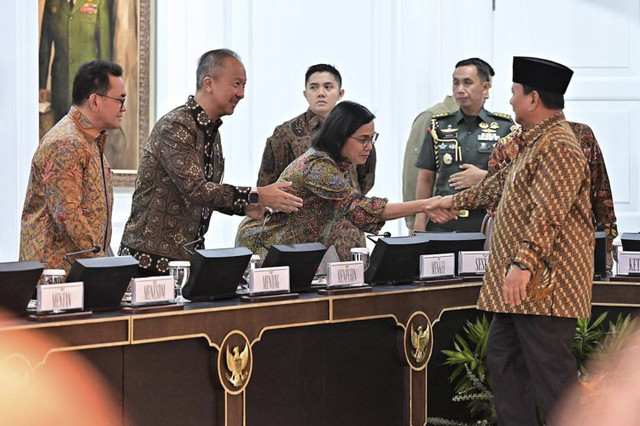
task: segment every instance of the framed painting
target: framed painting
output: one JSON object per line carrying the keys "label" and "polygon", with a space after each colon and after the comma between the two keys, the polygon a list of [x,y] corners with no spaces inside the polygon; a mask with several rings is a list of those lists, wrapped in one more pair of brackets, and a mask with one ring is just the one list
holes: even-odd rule
{"label": "framed painting", "polygon": [[127,96],[126,109],[119,129],[111,130],[105,148],[105,155],[113,171],[114,186],[133,186],[141,152],[148,135],[151,117],[150,112],[152,20],[152,0],[39,0],[39,120],[41,137],[60,119],[67,113],[71,105],[71,89],[74,75],[80,65],[88,60],[101,59],[116,62],[122,66]]}

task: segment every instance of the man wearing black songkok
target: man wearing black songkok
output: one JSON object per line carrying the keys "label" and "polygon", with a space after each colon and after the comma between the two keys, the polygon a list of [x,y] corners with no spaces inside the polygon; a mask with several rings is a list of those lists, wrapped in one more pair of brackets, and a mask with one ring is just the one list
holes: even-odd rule
{"label": "man wearing black songkok", "polygon": [[590,197],[589,167],[579,144],[563,114],[565,92],[573,72],[563,65],[539,58],[515,57],[513,65],[512,105],[516,120],[523,128],[518,145],[520,150],[513,162],[497,173],[465,191],[441,200],[440,207],[457,210],[483,207],[497,210],[489,263],[478,301],[478,309],[494,312],[488,339],[487,354],[491,384],[500,425],[512,426],[538,426],[536,402],[545,414],[547,425],[553,424],[552,412],[562,393],[577,381],[576,361],[571,351],[577,318],[590,316],[594,237]]}

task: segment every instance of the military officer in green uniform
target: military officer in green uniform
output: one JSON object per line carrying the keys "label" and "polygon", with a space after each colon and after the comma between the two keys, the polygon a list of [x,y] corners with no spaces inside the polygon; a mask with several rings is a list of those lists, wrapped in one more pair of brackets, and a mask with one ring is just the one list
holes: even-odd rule
{"label": "military officer in green uniform", "polygon": [[[412,125],[409,137],[405,149],[403,168],[403,201],[411,201],[416,199],[416,186],[418,171],[415,165],[419,153],[429,128],[433,115],[445,112],[456,112],[459,108],[452,95],[447,95],[443,101],[421,112],[415,119]],[[411,233],[414,228],[415,216],[406,216],[405,220],[407,227]]]}
{"label": "military officer in green uniform", "polygon": [[[511,132],[514,123],[509,115],[489,112],[482,107],[488,96],[493,70],[489,64],[478,58],[471,58],[457,62],[453,76],[453,96],[460,109],[455,112],[442,113],[433,115],[428,132],[417,159],[416,166],[419,170],[416,185],[416,199],[428,198],[434,195],[452,195],[481,181],[486,175],[489,156],[495,143]],[[484,210],[463,211],[459,212],[459,219],[445,224],[427,223],[425,214],[417,214],[415,224],[415,230],[444,231],[479,232],[485,214]]]}
{"label": "military officer in green uniform", "polygon": [[53,44],[55,51],[51,71],[51,100],[55,123],[59,121],[69,110],[71,103],[72,82],[79,67],[84,63],[96,59],[111,61],[110,3],[106,0],[46,0],[43,14],[39,52],[39,74],[40,102],[46,102],[46,88]]}

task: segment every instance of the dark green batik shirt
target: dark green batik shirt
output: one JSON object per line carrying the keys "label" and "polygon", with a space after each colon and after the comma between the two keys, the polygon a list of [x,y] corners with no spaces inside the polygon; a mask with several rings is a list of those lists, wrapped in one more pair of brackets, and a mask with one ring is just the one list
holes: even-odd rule
{"label": "dark green batik shirt", "polygon": [[[461,110],[455,112],[437,114],[432,117],[430,128],[421,149],[416,162],[416,167],[437,172],[433,195],[452,195],[460,192],[450,186],[449,179],[453,174],[462,171],[459,165],[470,164],[487,171],[489,157],[496,142],[511,132],[511,127],[515,124],[509,115],[489,112],[483,108],[475,117],[465,116]],[[458,220],[439,225],[431,222],[427,225],[427,230],[451,231],[455,230],[467,232],[480,231],[481,224],[484,216],[484,210],[462,211]]]}

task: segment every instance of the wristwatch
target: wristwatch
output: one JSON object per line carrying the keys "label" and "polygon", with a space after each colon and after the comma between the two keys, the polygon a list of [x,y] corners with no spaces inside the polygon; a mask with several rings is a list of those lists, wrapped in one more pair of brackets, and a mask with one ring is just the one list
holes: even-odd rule
{"label": "wristwatch", "polygon": [[513,262],[512,264],[516,266],[522,270],[528,270],[527,266],[526,266],[523,264],[519,262]]}
{"label": "wristwatch", "polygon": [[256,187],[252,187],[250,192],[249,193],[248,198],[248,202],[251,204],[257,204],[259,201],[259,195]]}

